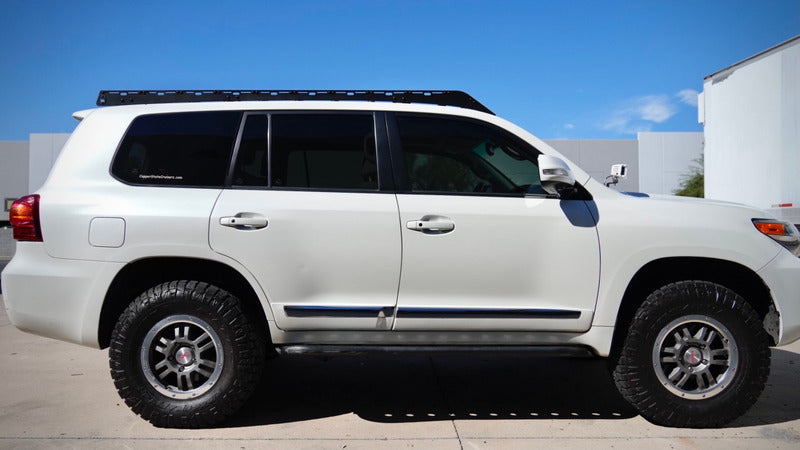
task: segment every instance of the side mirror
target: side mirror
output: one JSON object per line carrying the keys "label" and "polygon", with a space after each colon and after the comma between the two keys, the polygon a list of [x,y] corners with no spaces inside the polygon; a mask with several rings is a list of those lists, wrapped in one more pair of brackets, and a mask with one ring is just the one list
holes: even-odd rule
{"label": "side mirror", "polygon": [[606,187],[610,187],[612,185],[616,185],[621,178],[626,178],[627,174],[627,164],[615,164],[611,166],[611,171],[610,175],[606,177],[605,184]]}
{"label": "side mirror", "polygon": [[549,194],[564,197],[574,192],[575,178],[568,165],[562,159],[552,156],[542,154],[538,156],[538,163],[542,188]]}

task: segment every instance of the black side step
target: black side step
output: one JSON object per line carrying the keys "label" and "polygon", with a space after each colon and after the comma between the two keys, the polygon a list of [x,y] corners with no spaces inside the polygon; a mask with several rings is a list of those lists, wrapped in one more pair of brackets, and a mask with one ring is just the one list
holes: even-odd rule
{"label": "black side step", "polygon": [[468,354],[481,353],[494,354],[501,353],[505,355],[512,354],[522,354],[538,356],[559,357],[592,357],[596,356],[588,347],[578,346],[511,346],[507,345],[487,346],[466,346],[462,345],[440,346],[427,346],[393,345],[384,346],[374,345],[282,345],[274,348],[282,356],[306,355],[327,356],[337,356],[371,354]]}

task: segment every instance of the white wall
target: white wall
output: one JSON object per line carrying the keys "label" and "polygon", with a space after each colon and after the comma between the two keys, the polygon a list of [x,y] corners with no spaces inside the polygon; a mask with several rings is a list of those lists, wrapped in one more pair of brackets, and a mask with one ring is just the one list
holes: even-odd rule
{"label": "white wall", "polygon": [[611,165],[621,163],[627,164],[628,171],[627,178],[621,180],[615,188],[620,191],[628,191],[635,192],[640,191],[639,170],[640,159],[637,140],[613,140],[588,139],[584,140],[544,140],[550,145],[584,170],[596,180],[602,183],[610,173]]}
{"label": "white wall", "polygon": [[9,221],[8,213],[5,209],[5,199],[15,199],[23,196],[27,194],[28,182],[28,142],[24,141],[5,141],[0,143],[0,201],[4,202],[0,210],[0,221]]}
{"label": "white wall", "polygon": [[639,146],[639,187],[641,191],[646,193],[671,195],[679,188],[681,180],[687,175],[693,165],[699,165],[694,161],[699,159],[703,151],[703,132],[639,132],[638,136]]}
{"label": "white wall", "polygon": [[796,38],[779,47],[710,76],[704,82],[704,117],[699,118],[705,123],[705,188],[707,197],[750,204],[764,208],[781,203],[791,203],[800,207],[800,38]]}
{"label": "white wall", "polygon": [[39,189],[45,181],[57,157],[70,135],[69,133],[57,133],[37,134],[30,134],[29,151],[28,186],[28,192],[31,193]]}

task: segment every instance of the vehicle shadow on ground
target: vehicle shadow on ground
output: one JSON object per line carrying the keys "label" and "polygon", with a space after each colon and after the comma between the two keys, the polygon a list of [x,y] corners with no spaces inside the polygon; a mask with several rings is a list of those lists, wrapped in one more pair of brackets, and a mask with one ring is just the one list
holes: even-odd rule
{"label": "vehicle shadow on ground", "polygon": [[241,411],[223,426],[229,427],[248,426],[290,422],[353,413],[366,420],[385,423],[475,419],[595,419],[630,418],[636,413],[617,392],[603,359],[536,357],[521,355],[407,356],[371,355],[367,356],[346,356],[328,359],[309,357],[278,358],[268,364],[267,373],[257,392]]}
{"label": "vehicle shadow on ground", "polygon": [[800,354],[784,350],[772,348],[772,357],[771,372],[765,389],[761,396],[750,411],[740,418],[732,422],[729,426],[731,428],[783,423],[789,421],[800,419],[800,391],[797,387],[800,376]]}
{"label": "vehicle shadow on ground", "polygon": [[[387,423],[483,419],[628,419],[637,414],[618,393],[602,359],[535,357],[524,355],[468,355],[414,356],[370,355],[366,356],[348,356],[326,359],[315,357],[284,357],[270,361],[263,380],[254,396],[224,427],[242,427],[293,422],[353,413],[365,420]],[[800,354],[773,348],[772,372],[765,392],[749,412],[728,426],[732,428],[787,422],[800,419],[800,392],[795,388],[800,375]]]}

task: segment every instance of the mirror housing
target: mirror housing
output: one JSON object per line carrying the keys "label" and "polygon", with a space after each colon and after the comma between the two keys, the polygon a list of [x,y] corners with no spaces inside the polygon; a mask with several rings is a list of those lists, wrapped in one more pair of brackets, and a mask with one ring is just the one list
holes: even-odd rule
{"label": "mirror housing", "polygon": [[538,161],[541,185],[545,192],[562,198],[574,192],[575,178],[570,168],[562,159],[549,155],[539,154]]}

